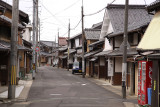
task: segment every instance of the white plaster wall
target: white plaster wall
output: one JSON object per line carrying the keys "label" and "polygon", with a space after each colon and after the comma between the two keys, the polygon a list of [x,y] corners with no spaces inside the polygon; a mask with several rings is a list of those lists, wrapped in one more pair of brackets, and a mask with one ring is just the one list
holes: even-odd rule
{"label": "white plaster wall", "polygon": [[79,42],[79,38],[76,38],[75,41],[75,47],[78,47],[80,45]]}
{"label": "white plaster wall", "polygon": [[103,40],[106,35],[108,31],[110,22],[108,12],[106,8],[103,20],[102,29],[101,28],[100,40]]}
{"label": "white plaster wall", "polygon": [[113,50],[113,48],[111,44],[110,44],[108,39],[106,37],[105,40],[105,47],[103,51]]}
{"label": "white plaster wall", "polygon": [[31,37],[30,38],[30,34],[31,36],[29,28],[25,28],[25,31],[22,35],[24,40],[29,41],[30,41]]}
{"label": "white plaster wall", "polygon": [[115,60],[115,72],[122,72],[122,58],[120,57],[116,57]]}

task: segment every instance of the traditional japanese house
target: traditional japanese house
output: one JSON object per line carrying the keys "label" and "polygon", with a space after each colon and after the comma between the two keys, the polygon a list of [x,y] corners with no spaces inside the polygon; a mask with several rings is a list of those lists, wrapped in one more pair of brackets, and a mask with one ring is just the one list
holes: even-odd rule
{"label": "traditional japanese house", "polygon": [[[122,53],[123,48],[123,44],[124,16],[124,10],[125,6],[123,5],[113,5],[111,4],[107,6],[105,13],[103,25],[105,26],[103,30],[103,28],[102,26],[101,36],[105,36],[105,45],[104,54],[108,59],[108,76],[112,77],[111,78],[111,81],[113,85],[121,85],[122,75],[122,59],[123,51]],[[137,90],[137,84],[138,86],[137,80],[138,82],[137,76],[138,78],[137,69],[138,65],[137,64],[134,60],[134,57],[139,54],[138,53],[136,49],[144,33],[147,26],[151,19],[150,15],[147,12],[144,5],[129,5],[129,10],[128,29],[128,34],[127,53],[127,69],[128,67],[127,74],[126,83],[128,88],[131,84],[132,85],[131,88]]]}
{"label": "traditional japanese house", "polygon": [[[0,53],[0,79],[1,85],[7,85],[8,83],[8,77],[10,65],[10,48],[11,32],[12,16],[12,6],[3,1],[0,1],[0,6],[4,8],[5,10],[3,14],[4,15],[0,15],[0,44],[1,48]],[[25,13],[21,11],[19,11],[19,23],[18,25],[17,46],[18,51],[17,56],[18,56],[20,51],[23,50],[23,55],[25,51],[27,51],[26,47],[23,46],[22,37],[23,30],[25,27],[25,26],[29,21],[29,19],[28,14]],[[19,77],[20,66],[20,63],[17,63],[17,81]],[[17,59],[17,62],[19,62],[19,56]],[[23,67],[24,69],[24,66]],[[18,84],[18,81],[17,82]]]}

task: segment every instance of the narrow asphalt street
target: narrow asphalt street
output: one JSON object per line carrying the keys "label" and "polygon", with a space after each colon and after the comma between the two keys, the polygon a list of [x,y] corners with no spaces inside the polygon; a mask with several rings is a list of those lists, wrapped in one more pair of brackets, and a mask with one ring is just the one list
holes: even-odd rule
{"label": "narrow asphalt street", "polygon": [[102,87],[97,85],[86,78],[82,78],[81,75],[72,75],[71,72],[67,71],[68,70],[59,69],[51,67],[40,67],[35,79],[30,90],[28,97],[27,102],[17,102],[8,104],[4,104],[0,106],[1,107],[124,107],[123,100],[121,97],[107,90]]}

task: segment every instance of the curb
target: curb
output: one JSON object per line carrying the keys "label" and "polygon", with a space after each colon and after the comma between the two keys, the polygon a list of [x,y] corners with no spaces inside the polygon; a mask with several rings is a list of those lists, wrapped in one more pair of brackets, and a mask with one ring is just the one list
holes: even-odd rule
{"label": "curb", "polygon": [[19,97],[11,100],[6,98],[1,98],[0,100],[0,104],[5,104],[13,102],[26,102],[28,97],[28,94],[32,85],[33,81],[34,80],[27,80],[25,84],[24,83],[24,87],[19,96]]}

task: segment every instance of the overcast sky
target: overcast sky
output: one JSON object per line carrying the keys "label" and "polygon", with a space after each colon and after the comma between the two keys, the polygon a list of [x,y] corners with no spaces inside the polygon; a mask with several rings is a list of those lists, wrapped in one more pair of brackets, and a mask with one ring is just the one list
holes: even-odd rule
{"label": "overcast sky", "polygon": [[[68,30],[68,26],[69,20],[70,18],[71,28],[76,28],[75,30],[71,30],[71,36],[73,36],[81,32],[81,23],[76,27],[81,18],[81,10],[82,0],[39,0],[39,16],[41,20],[41,40],[43,40],[54,41],[57,36],[58,29],[59,27],[59,32],[60,36],[68,37],[66,36],[68,36],[67,32]],[[85,15],[89,14],[94,13],[104,8],[107,4],[112,2],[113,0],[84,0],[84,13]],[[104,10],[99,13],[95,15],[89,16],[85,16],[84,19],[84,26],[85,28],[89,28],[94,24],[103,21],[104,11]],[[20,0],[19,8],[30,16],[30,20],[32,20],[33,0]],[[129,0],[129,3],[132,4],[145,4],[145,1],[147,5],[156,0]],[[115,0],[116,1],[112,4],[125,4],[125,0]],[[12,0],[2,0],[9,3],[10,4],[12,4]]]}

